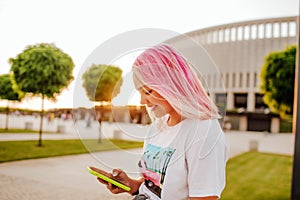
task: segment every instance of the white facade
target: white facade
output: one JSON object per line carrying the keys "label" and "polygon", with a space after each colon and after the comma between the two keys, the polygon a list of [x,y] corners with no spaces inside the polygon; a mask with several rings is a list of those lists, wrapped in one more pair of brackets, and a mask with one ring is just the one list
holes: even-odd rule
{"label": "white facade", "polygon": [[203,67],[199,69],[202,75],[206,87],[209,88],[209,93],[216,103],[226,104],[226,110],[243,109],[249,112],[261,111],[265,108],[262,102],[260,91],[260,77],[261,69],[264,63],[264,58],[270,53],[274,51],[282,51],[288,46],[297,44],[298,40],[298,32],[299,16],[289,17],[266,19],[227,24],[198,30],[184,34],[166,41],[166,43],[172,44],[185,54],[186,57],[191,57],[193,65],[206,66],[213,65],[202,56],[199,56],[199,49],[202,49],[196,45],[204,47],[202,51],[207,51],[215,65],[214,67]]}

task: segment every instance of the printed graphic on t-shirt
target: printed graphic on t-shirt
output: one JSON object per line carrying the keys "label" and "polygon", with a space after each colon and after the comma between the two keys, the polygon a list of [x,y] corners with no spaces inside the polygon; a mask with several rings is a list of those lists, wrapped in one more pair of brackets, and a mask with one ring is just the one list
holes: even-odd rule
{"label": "printed graphic on t-shirt", "polygon": [[142,158],[139,162],[139,166],[141,173],[145,179],[145,184],[148,189],[159,197],[160,197],[161,193],[161,190],[168,165],[172,156],[175,151],[175,149],[169,148],[170,147],[164,148],[150,144],[149,143],[146,147],[145,151]]}

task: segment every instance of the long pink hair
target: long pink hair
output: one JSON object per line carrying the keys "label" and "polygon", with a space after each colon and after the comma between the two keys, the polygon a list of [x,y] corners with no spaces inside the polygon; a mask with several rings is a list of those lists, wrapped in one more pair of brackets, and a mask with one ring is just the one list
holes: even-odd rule
{"label": "long pink hair", "polygon": [[185,118],[209,119],[218,118],[219,116],[217,107],[212,101],[203,87],[199,79],[186,59],[177,51],[171,46],[164,44],[160,44],[144,51],[135,61],[132,68],[134,77],[135,86],[138,88],[145,85],[153,89],[166,99],[173,108]]}

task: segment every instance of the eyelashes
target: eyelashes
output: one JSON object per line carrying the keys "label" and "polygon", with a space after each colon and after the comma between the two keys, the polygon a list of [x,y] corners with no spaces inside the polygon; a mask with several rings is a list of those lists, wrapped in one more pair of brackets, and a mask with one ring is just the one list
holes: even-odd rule
{"label": "eyelashes", "polygon": [[147,95],[150,95],[153,91],[152,89],[148,91],[145,91],[146,96]]}

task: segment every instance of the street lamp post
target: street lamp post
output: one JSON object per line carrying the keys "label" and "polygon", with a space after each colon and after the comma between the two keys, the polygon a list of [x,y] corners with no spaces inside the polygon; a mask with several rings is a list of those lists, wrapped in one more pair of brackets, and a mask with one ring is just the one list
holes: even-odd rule
{"label": "street lamp post", "polygon": [[297,55],[296,68],[295,85],[295,89],[294,110],[294,121],[293,121],[295,125],[294,131],[295,135],[295,142],[294,153],[293,166],[292,179],[291,200],[299,200],[300,198],[300,88],[299,69],[300,71],[299,64],[299,46],[300,42],[299,35],[300,31],[299,30],[299,23],[298,26],[298,40]]}

